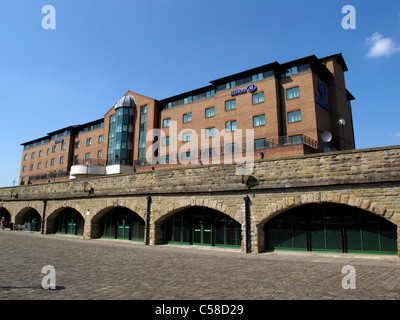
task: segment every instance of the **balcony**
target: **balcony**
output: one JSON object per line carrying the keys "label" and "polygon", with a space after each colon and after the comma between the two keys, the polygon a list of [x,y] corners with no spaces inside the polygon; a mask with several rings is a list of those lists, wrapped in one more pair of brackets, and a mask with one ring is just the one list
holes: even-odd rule
{"label": "balcony", "polygon": [[101,176],[106,174],[106,161],[102,159],[87,159],[89,160],[84,160],[74,161],[74,165],[71,167],[70,174],[70,178],[73,179],[91,177],[97,176]]}

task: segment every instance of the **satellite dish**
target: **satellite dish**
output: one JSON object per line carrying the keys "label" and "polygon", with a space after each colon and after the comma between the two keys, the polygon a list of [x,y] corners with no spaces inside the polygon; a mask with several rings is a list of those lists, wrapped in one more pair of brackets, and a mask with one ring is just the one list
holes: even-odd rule
{"label": "satellite dish", "polygon": [[327,131],[326,131],[322,133],[322,140],[325,142],[330,142],[332,140],[332,136],[331,132]]}

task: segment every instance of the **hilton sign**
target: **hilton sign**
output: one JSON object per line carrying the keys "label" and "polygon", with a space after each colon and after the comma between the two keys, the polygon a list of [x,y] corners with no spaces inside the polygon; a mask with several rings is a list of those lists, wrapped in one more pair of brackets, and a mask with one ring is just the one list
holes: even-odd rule
{"label": "hilton sign", "polygon": [[252,84],[249,84],[246,89],[240,89],[232,90],[231,92],[231,96],[235,96],[241,94],[247,93],[248,92],[252,93],[256,91],[257,89],[256,85]]}

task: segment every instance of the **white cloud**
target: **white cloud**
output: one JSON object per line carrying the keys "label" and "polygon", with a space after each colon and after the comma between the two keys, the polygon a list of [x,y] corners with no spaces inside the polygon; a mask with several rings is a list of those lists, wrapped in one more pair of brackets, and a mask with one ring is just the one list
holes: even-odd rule
{"label": "white cloud", "polygon": [[395,134],[395,137],[400,137],[400,132],[399,132]]}
{"label": "white cloud", "polygon": [[369,49],[369,52],[367,53],[367,57],[372,59],[373,58],[378,58],[384,56],[390,56],[396,52],[400,51],[400,46],[393,41],[393,39],[383,37],[380,33],[376,32],[366,39],[365,44]]}

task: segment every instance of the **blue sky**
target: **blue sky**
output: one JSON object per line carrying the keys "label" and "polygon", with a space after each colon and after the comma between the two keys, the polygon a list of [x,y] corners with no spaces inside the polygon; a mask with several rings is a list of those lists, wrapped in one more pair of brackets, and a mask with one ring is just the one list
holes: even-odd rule
{"label": "blue sky", "polygon": [[[144,1],[126,0],[67,0],[2,0],[0,6],[0,98],[1,116],[0,139],[0,187],[12,185],[14,179],[18,183],[22,149],[21,143],[45,136],[49,132],[71,125],[80,124],[99,119],[129,90],[157,99],[161,99],[204,86],[212,80],[275,61],[282,63],[313,54],[319,58],[341,52],[350,70],[346,74],[346,87],[356,98],[352,106],[357,149],[400,144],[400,102],[400,0],[379,1],[375,0],[351,1],[329,0],[148,0]],[[342,24],[344,5],[353,5],[356,10],[356,29],[343,29]],[[41,12],[44,5],[52,5],[56,11],[56,29],[42,29],[42,20],[46,15]]]}

